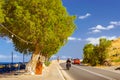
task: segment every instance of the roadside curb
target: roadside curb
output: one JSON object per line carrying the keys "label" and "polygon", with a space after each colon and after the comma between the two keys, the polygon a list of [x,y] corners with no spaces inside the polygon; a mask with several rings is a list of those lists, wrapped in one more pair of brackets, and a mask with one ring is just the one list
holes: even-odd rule
{"label": "roadside curb", "polygon": [[57,64],[57,69],[59,73],[62,78],[62,80],[66,80],[63,74],[62,73],[61,69],[62,71],[62,69],[59,64],[59,61]]}
{"label": "roadside curb", "polygon": [[103,68],[101,68],[93,67],[95,68],[104,70],[114,72],[120,74],[120,71],[118,70],[112,70],[114,69],[110,70],[106,68],[107,69]]}
{"label": "roadside curb", "polygon": [[71,78],[62,68],[58,63],[58,65],[60,74],[62,75],[63,79],[64,80],[75,80]]}
{"label": "roadside curb", "polygon": [[65,79],[61,71],[60,72],[60,67],[58,68],[57,66],[57,71],[58,69],[59,73],[62,78],[62,80],[66,80]]}

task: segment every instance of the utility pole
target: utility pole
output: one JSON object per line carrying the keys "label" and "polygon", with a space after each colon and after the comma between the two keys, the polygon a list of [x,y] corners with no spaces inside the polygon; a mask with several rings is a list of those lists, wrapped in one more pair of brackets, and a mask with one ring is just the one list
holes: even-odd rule
{"label": "utility pole", "polygon": [[12,65],[13,63],[13,52],[11,53],[12,57],[11,55]]}
{"label": "utility pole", "polygon": [[25,55],[23,53],[23,65],[24,63],[24,57]]}

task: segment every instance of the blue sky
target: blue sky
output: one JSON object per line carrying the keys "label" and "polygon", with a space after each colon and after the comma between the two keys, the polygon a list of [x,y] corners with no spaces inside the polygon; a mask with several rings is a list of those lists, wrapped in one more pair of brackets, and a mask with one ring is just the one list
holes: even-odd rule
{"label": "blue sky", "polygon": [[[85,44],[89,43],[98,44],[99,42],[99,38],[106,38],[112,40],[110,39],[115,39],[119,37],[120,35],[120,4],[119,6],[120,0],[61,0],[63,1],[63,5],[65,6],[67,10],[70,15],[76,15],[76,18],[75,23],[77,27],[73,35],[68,38],[68,43],[62,47],[58,53],[51,58],[57,58],[55,57],[60,56],[61,59],[66,58],[80,58],[82,59],[83,48]],[[22,60],[22,56],[24,56],[18,52],[17,52],[14,50],[12,42],[8,39],[7,38],[5,39],[0,38],[0,62],[10,62],[11,60],[11,54],[13,51],[14,55],[14,61],[19,62],[23,61]],[[28,61],[30,58],[30,56],[28,55],[25,56],[25,61]]]}

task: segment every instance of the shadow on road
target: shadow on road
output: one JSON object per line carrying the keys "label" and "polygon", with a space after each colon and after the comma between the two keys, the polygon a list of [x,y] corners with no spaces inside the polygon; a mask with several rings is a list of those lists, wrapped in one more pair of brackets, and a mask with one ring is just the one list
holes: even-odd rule
{"label": "shadow on road", "polygon": [[66,69],[59,69],[62,70],[68,70]]}
{"label": "shadow on road", "polygon": [[120,70],[120,67],[118,67],[114,70]]}

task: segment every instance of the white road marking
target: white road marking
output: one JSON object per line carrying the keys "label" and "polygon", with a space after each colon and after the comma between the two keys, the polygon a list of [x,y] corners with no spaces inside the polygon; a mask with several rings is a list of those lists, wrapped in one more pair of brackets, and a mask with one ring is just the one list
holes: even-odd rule
{"label": "white road marking", "polygon": [[105,76],[101,74],[93,72],[92,71],[81,68],[78,66],[72,65],[72,66],[77,68],[88,72],[95,75],[105,78],[109,80],[117,80],[110,77],[106,76]]}
{"label": "white road marking", "polygon": [[[104,70],[116,73],[120,74],[120,72],[118,71],[113,70],[109,70],[102,68],[102,70]],[[93,67],[97,69],[99,68]],[[99,69],[101,69],[100,67]]]}
{"label": "white road marking", "polygon": [[69,76],[65,70],[62,70],[63,69],[58,63],[58,67],[60,68],[57,69],[61,69],[61,72],[60,70],[59,70],[64,79],[65,80],[74,80],[70,75]]}
{"label": "white road marking", "polygon": [[57,70],[58,70],[60,75],[62,78],[62,80],[65,80],[63,76],[58,67],[57,66]]}

